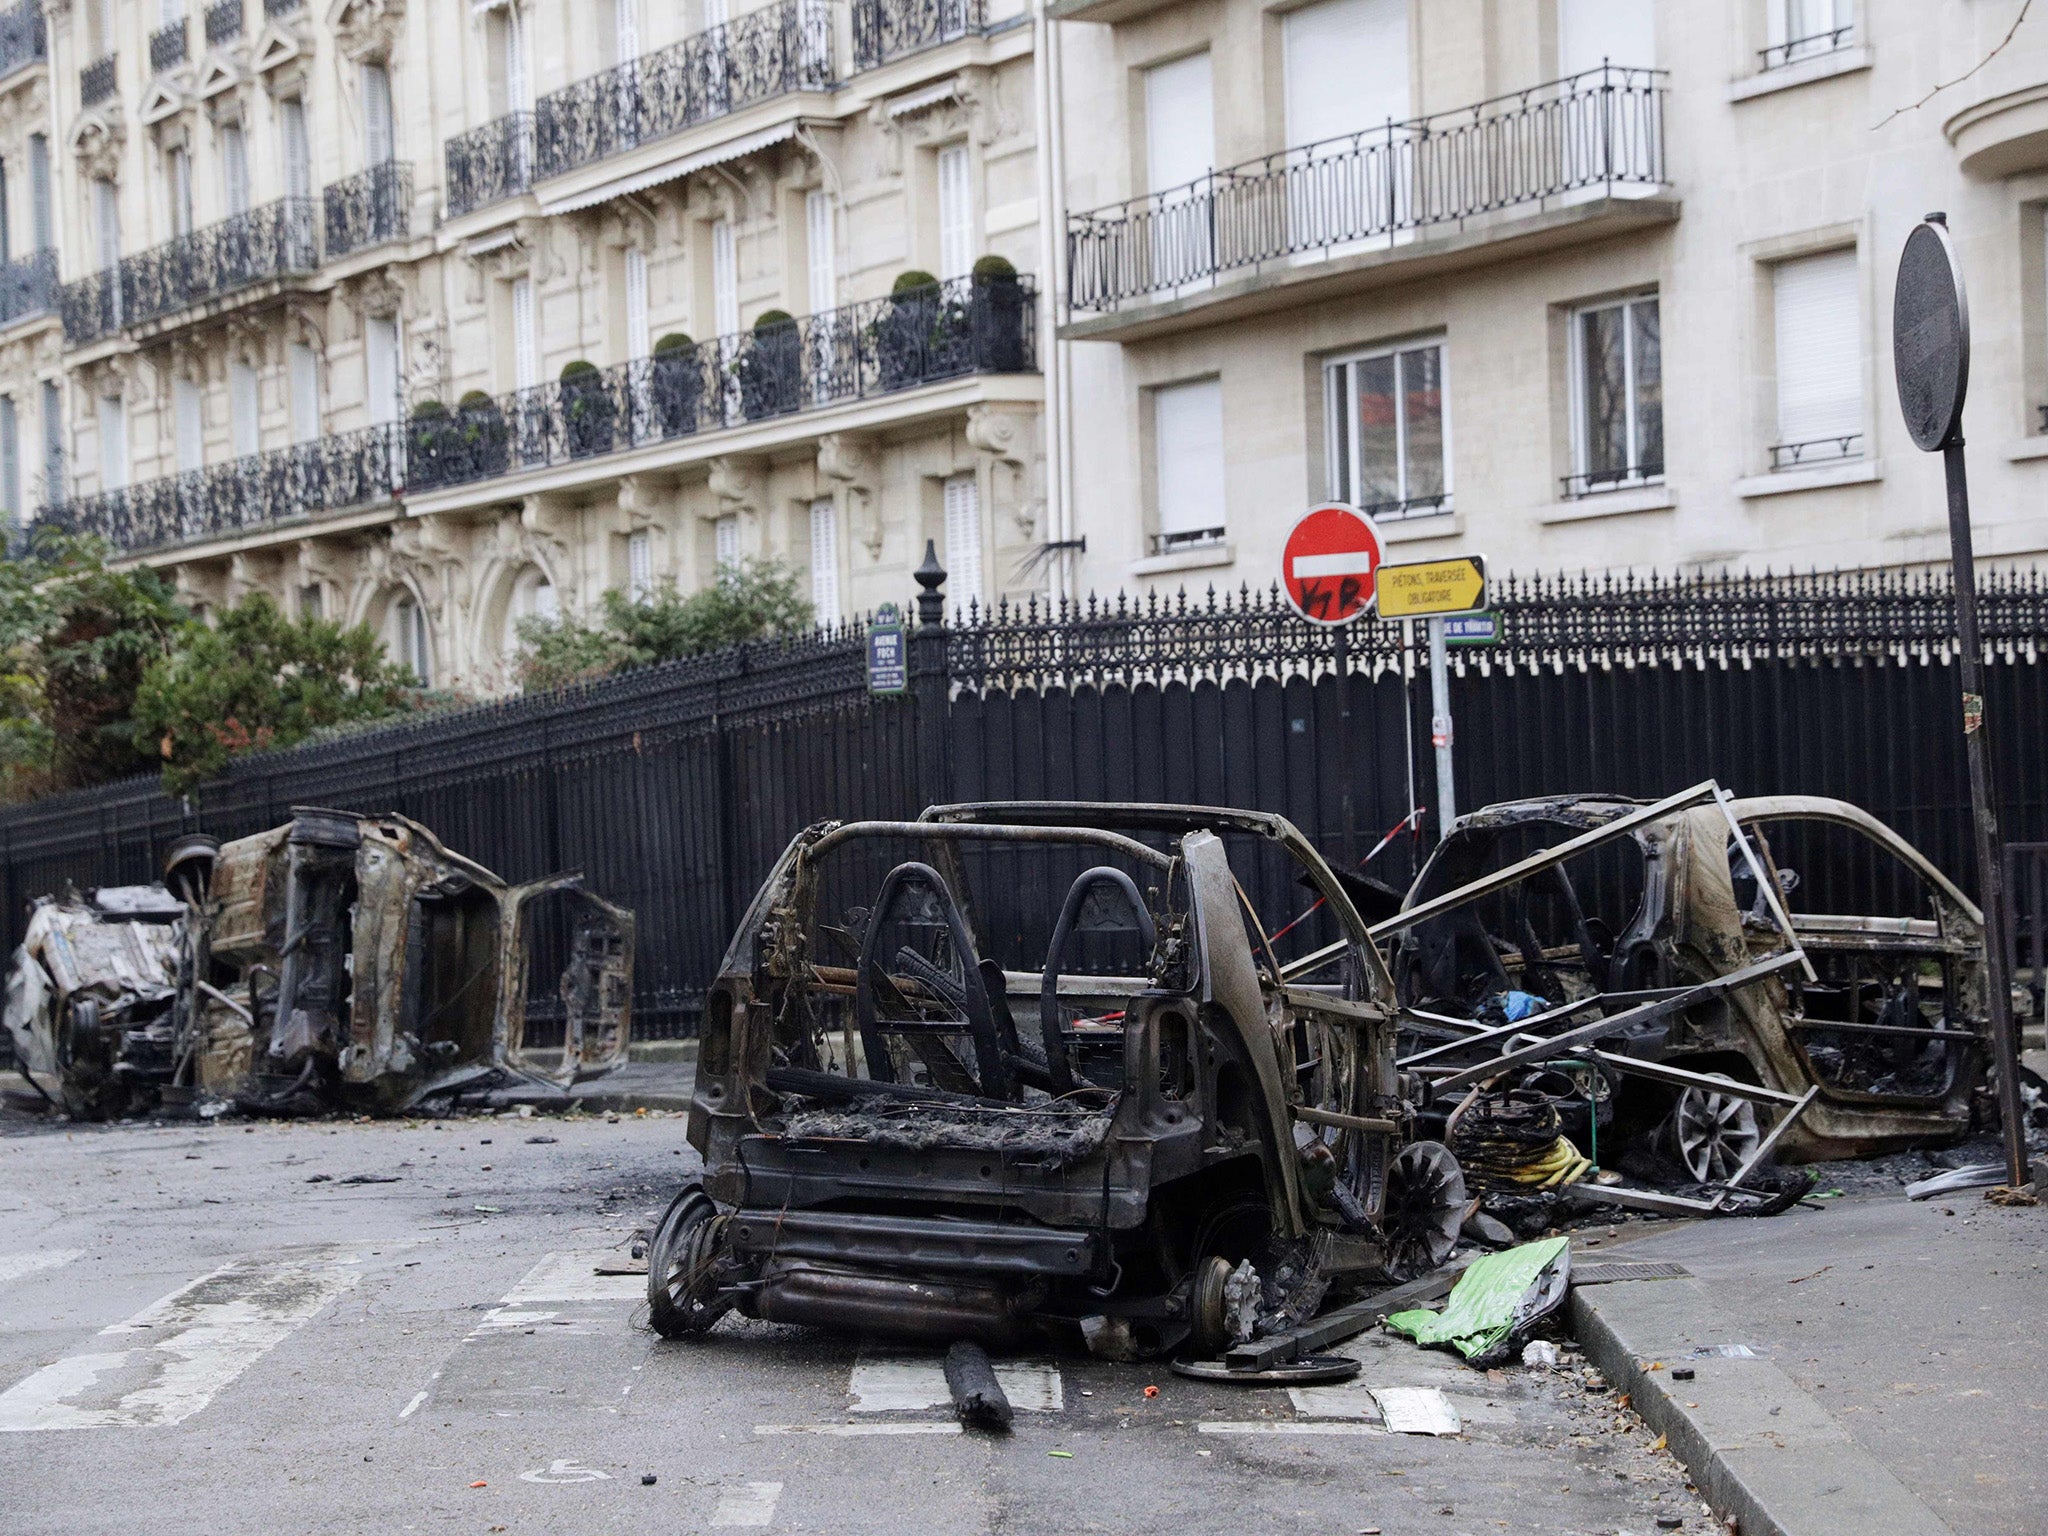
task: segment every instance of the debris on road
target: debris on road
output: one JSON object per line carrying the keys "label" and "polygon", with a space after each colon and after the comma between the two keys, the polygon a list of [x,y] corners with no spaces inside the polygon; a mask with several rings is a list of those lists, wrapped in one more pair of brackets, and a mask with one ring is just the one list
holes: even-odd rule
{"label": "debris on road", "polygon": [[1383,1326],[1422,1345],[1451,1347],[1475,1367],[1490,1367],[1513,1357],[1519,1340],[1536,1322],[1562,1305],[1570,1287],[1570,1239],[1559,1236],[1480,1257],[1467,1267],[1456,1283],[1443,1310],[1414,1309],[1387,1316]]}
{"label": "debris on road", "polygon": [[944,1366],[945,1379],[957,1414],[964,1424],[1002,1432],[1010,1429],[1014,1415],[1012,1406],[997,1378],[988,1354],[981,1346],[970,1341],[956,1341],[949,1347]]}
{"label": "debris on road", "polygon": [[1934,1195],[1968,1189],[2002,1185],[2005,1181],[2007,1171],[2003,1162],[1969,1164],[1927,1177],[1907,1185],[1905,1192],[1908,1200],[1921,1201]]}

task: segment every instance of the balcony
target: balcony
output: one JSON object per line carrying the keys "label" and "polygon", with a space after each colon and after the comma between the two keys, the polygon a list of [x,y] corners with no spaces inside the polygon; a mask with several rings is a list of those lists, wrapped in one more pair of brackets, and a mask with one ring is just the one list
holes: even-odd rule
{"label": "balcony", "polygon": [[204,19],[204,34],[209,47],[223,46],[242,36],[244,29],[244,0],[219,0],[206,9]]}
{"label": "balcony", "polygon": [[0,326],[10,326],[21,320],[56,310],[59,290],[55,249],[45,249],[14,260],[0,267]]}
{"label": "balcony", "polygon": [[392,160],[324,188],[324,256],[331,261],[361,249],[389,241],[409,238],[413,193],[411,164]]}
{"label": "balcony", "polygon": [[648,358],[498,397],[484,405],[412,418],[407,425],[408,493],[416,494],[682,439],[977,374],[1035,372],[1036,286],[1027,278],[988,281],[958,280],[666,351]]}
{"label": "balcony", "polygon": [[0,78],[30,65],[47,61],[47,28],[39,0],[22,0],[17,4],[0,13]]}
{"label": "balcony", "polygon": [[127,327],[139,326],[262,283],[311,272],[317,264],[314,205],[310,199],[287,198],[250,210],[123,260],[119,267],[64,285],[61,302],[67,340],[74,346],[101,339]]}
{"label": "balcony", "polygon": [[35,526],[98,536],[122,554],[133,554],[257,530],[293,520],[391,499],[400,476],[400,428],[381,426],[282,448],[47,506],[39,511]]}
{"label": "balcony", "polygon": [[304,10],[305,0],[264,0],[264,10],[267,18],[280,19]]}
{"label": "balcony", "polygon": [[1142,324],[1199,323],[1424,274],[1555,244],[1605,237],[1633,224],[1672,219],[1676,206],[1653,195],[1664,189],[1664,75],[1659,71],[1605,67],[1465,108],[1288,150],[1217,171],[1187,185],[1071,217],[1068,230],[1069,309],[1102,317],[1074,322],[1074,335],[1138,334]]}
{"label": "balcony", "polygon": [[534,178],[542,181],[766,100],[798,91],[828,89],[833,82],[831,14],[824,0],[784,0],[585,80],[539,99],[534,112]]}
{"label": "balcony", "polygon": [[851,12],[855,71],[864,71],[982,31],[985,25],[984,0],[855,0]]}
{"label": "balcony", "polygon": [[448,214],[455,217],[530,190],[534,160],[534,114],[527,110],[506,115],[448,140],[444,147]]}
{"label": "balcony", "polygon": [[81,105],[88,108],[112,98],[116,92],[116,54],[111,53],[80,69],[80,91]]}
{"label": "balcony", "polygon": [[149,56],[153,74],[161,74],[186,62],[189,56],[188,22],[181,18],[152,32],[149,42]]}

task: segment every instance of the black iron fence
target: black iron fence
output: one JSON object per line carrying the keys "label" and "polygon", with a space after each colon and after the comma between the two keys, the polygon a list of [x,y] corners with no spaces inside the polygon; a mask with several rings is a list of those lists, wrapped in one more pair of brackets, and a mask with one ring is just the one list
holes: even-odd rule
{"label": "black iron fence", "polygon": [[161,73],[187,61],[189,53],[188,28],[186,20],[182,17],[153,31],[149,40],[149,57],[153,73]]}
{"label": "black iron fence", "polygon": [[453,217],[530,190],[534,161],[534,113],[518,110],[449,139],[444,146],[447,208]]}
{"label": "black iron fence", "polygon": [[268,526],[390,499],[402,478],[402,429],[385,425],[321,438],[43,507],[28,532],[46,528],[95,535],[122,552],[140,552]]}
{"label": "black iron fence", "polygon": [[413,190],[411,163],[390,160],[323,189],[323,241],[325,257],[331,261],[362,248],[409,237]]}
{"label": "black iron fence", "polygon": [[244,29],[244,0],[218,0],[206,9],[204,19],[204,35],[209,46],[219,46],[240,37]]}
{"label": "black iron fence", "polygon": [[59,289],[55,249],[45,249],[15,259],[0,267],[0,326],[9,325],[32,315],[49,312],[55,308]]}
{"label": "black iron fence", "polygon": [[286,17],[303,9],[306,0],[264,0],[264,9],[267,16],[274,19]]}
{"label": "black iron fence", "polygon": [[113,97],[117,87],[116,66],[117,54],[110,53],[83,67],[80,72],[80,98],[82,106],[91,107]]}
{"label": "black iron fence", "polygon": [[746,106],[800,90],[824,90],[833,83],[831,12],[823,0],[781,0],[661,50],[584,79],[540,99],[535,108],[535,178],[554,176]]}
{"label": "black iron fence", "polygon": [[126,326],[140,325],[261,283],[312,272],[319,262],[315,205],[310,198],[289,197],[251,209],[122,260],[118,268],[103,270],[63,286],[62,306],[66,337],[73,345],[100,339]]}
{"label": "black iron fence", "polygon": [[[1424,655],[1404,654],[1395,626],[1356,628],[1341,659],[1331,631],[1306,625],[1272,594],[999,609],[947,625],[938,588],[920,594],[906,696],[870,697],[858,627],[748,646],[597,683],[244,761],[181,804],[144,779],[0,811],[9,949],[30,896],[61,887],[153,879],[169,839],[193,828],[232,838],[280,823],[295,803],[404,812],[431,824],[447,843],[517,880],[573,867],[640,916],[637,1024],[643,1034],[687,1030],[743,905],[789,836],[815,819],[908,816],[928,802],[986,798],[1181,800],[1283,811],[1334,858],[1358,859],[1426,793],[1429,683]],[[1657,796],[1712,775],[1740,794],[1811,793],[1854,800],[1894,826],[1967,887],[1974,884],[1949,590],[1938,578],[1827,575],[1799,578],[1500,581],[1501,644],[1459,655],[1452,678],[1461,805],[1574,790]],[[2048,761],[2022,728],[2048,712],[2048,577],[2028,573],[1985,578],[1982,601],[2003,824],[2015,843],[2048,841]],[[1307,904],[1278,874],[1250,890],[1272,928]],[[1396,883],[1408,877],[1416,846],[1398,841],[1369,868]]]}
{"label": "black iron fence", "polygon": [[408,489],[414,493],[623,450],[975,374],[1035,370],[1036,288],[1029,278],[963,279],[659,352],[654,356],[496,397],[486,404],[414,417],[407,425]]}
{"label": "black iron fence", "polygon": [[855,70],[863,70],[980,32],[985,26],[985,0],[854,0],[851,13]]}
{"label": "black iron fence", "polygon": [[33,63],[47,60],[47,29],[40,0],[20,0],[16,4],[0,12],[0,77]]}
{"label": "black iron fence", "polygon": [[1607,66],[1456,110],[1295,148],[1212,172],[1189,184],[1071,217],[1067,235],[1071,309],[1106,312],[1126,301],[1206,286],[1227,273],[1380,244],[1389,246],[1413,234],[1596,189],[1655,188],[1665,183],[1663,116],[1666,76],[1661,71]]}

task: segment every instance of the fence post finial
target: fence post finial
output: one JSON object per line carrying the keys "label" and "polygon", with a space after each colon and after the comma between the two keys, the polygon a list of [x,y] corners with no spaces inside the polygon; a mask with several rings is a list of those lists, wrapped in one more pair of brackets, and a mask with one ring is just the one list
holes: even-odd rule
{"label": "fence post finial", "polygon": [[928,539],[923,561],[913,574],[921,589],[917,599],[920,628],[940,625],[943,621],[944,598],[943,587],[947,573],[938,559],[934,541]]}

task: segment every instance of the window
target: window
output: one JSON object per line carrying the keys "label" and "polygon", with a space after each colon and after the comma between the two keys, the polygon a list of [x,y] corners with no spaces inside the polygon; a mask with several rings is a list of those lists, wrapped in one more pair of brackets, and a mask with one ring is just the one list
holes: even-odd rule
{"label": "window", "polygon": [[1152,391],[1154,460],[1157,507],[1155,550],[1160,553],[1220,540],[1226,532],[1223,439],[1223,407],[1220,380],[1208,379],[1158,388]]}
{"label": "window", "polygon": [[12,235],[12,222],[9,206],[9,167],[4,157],[0,157],[0,263],[11,261],[14,253]]}
{"label": "window", "polygon": [[1767,46],[1760,52],[1764,69],[1772,69],[1846,46],[1853,32],[1853,0],[1766,0]]}
{"label": "window", "polygon": [[546,573],[538,565],[527,565],[516,576],[506,610],[500,648],[507,657],[516,655],[521,645],[520,626],[523,621],[531,619],[547,623],[554,623],[560,616],[559,598]]}
{"label": "window", "polygon": [[635,603],[644,602],[652,596],[654,587],[651,533],[646,528],[630,532],[627,539],[628,598]]}
{"label": "window", "polygon": [[495,116],[526,109],[529,105],[521,16],[517,7],[509,4],[490,10],[486,21],[492,89],[491,110]]}
{"label": "window", "polygon": [[[1146,186],[1162,209],[1204,196],[1215,161],[1213,86],[1210,54],[1203,52],[1144,70]],[[1151,239],[1137,253],[1150,264],[1149,280],[1156,287],[1209,279],[1215,267],[1211,222],[1199,207],[1176,214],[1164,214],[1153,220]]]}
{"label": "window", "polygon": [[182,376],[174,378],[172,387],[174,415],[176,463],[180,472],[194,471],[202,467],[204,458],[202,394],[197,381]]}
{"label": "window", "polygon": [[[1643,69],[1656,64],[1655,7],[1640,0],[1560,0],[1558,19],[1559,76],[1570,77],[1606,67]],[[1780,5],[1785,0],[1767,0]]]}
{"label": "window", "polygon": [[254,454],[260,449],[260,405],[257,373],[247,361],[235,360],[230,362],[228,372],[232,441],[234,454],[239,458]]}
{"label": "window", "polygon": [[30,136],[29,145],[33,232],[37,251],[48,250],[54,246],[54,225],[50,157],[47,137],[39,133]]}
{"label": "window", "polygon": [[55,380],[45,380],[41,386],[41,410],[43,441],[43,500],[45,504],[55,504],[65,498],[65,437],[62,410],[62,387]]}
{"label": "window", "polygon": [[807,271],[809,309],[814,316],[836,307],[835,226],[833,205],[829,192],[815,189],[806,194]]}
{"label": "window", "polygon": [[370,62],[360,65],[364,121],[364,149],[366,166],[381,166],[396,157],[395,127],[390,74],[383,63]]}
{"label": "window", "polygon": [[631,63],[639,58],[640,48],[637,20],[637,0],[614,0],[614,21],[615,61],[620,64]]}
{"label": "window", "polygon": [[317,362],[313,349],[304,343],[294,342],[289,346],[288,363],[294,441],[307,442],[321,436],[320,407]]}
{"label": "window", "polygon": [[736,254],[733,226],[730,221],[722,219],[714,222],[711,230],[714,325],[719,336],[728,336],[738,332],[740,328],[737,291]]}
{"label": "window", "polygon": [[298,596],[298,610],[301,618],[317,620],[323,617],[324,601],[323,589],[317,582],[300,586]]}
{"label": "window", "polygon": [[285,98],[279,105],[286,195],[294,199],[311,199],[312,183],[310,152],[304,104],[299,98]]}
{"label": "window", "polygon": [[378,316],[365,319],[366,403],[372,424],[387,424],[399,420],[403,413],[399,364],[399,330],[397,317]]}
{"label": "window", "polygon": [[1773,268],[1777,402],[1776,439],[1770,451],[1773,470],[1860,456],[1864,423],[1862,335],[1856,250],[1850,249],[1781,262]]}
{"label": "window", "polygon": [[837,625],[841,620],[836,505],[828,496],[814,501],[809,511],[811,601],[816,622],[821,625]]}
{"label": "window", "polygon": [[981,515],[977,480],[970,472],[950,477],[943,484],[946,584],[957,605],[964,608],[970,600],[985,601]]}
{"label": "window", "polygon": [[386,629],[386,648],[393,660],[409,668],[423,687],[432,687],[431,655],[426,615],[419,603],[409,593],[398,597],[392,603]]}
{"label": "window", "polygon": [[650,346],[648,268],[646,252],[638,247],[628,247],[624,253],[623,266],[627,357],[635,360],[648,357]]}
{"label": "window", "polygon": [[1444,345],[1436,341],[1378,350],[1332,362],[1325,371],[1329,481],[1335,499],[1357,505],[1376,517],[1398,518],[1451,510],[1450,460],[1445,405]]}
{"label": "window", "polygon": [[733,514],[725,514],[714,521],[714,558],[717,571],[721,574],[738,566],[740,562],[740,547],[738,517]]}
{"label": "window", "polygon": [[15,401],[11,396],[0,396],[0,510],[10,524],[19,525],[23,509],[20,458],[19,427]]}
{"label": "window", "polygon": [[98,417],[101,490],[125,488],[129,483],[129,465],[125,403],[120,395],[102,396],[98,403]]}
{"label": "window", "polygon": [[165,164],[172,233],[177,237],[189,235],[193,228],[193,205],[191,163],[188,151],[181,146],[172,148],[166,153]]}
{"label": "window", "polygon": [[522,391],[539,385],[539,365],[532,282],[530,277],[519,277],[511,285],[514,387]]}
{"label": "window", "polygon": [[937,155],[937,176],[939,232],[939,278],[943,281],[968,277],[974,258],[974,236],[968,146],[960,144],[942,148]]}
{"label": "window", "polygon": [[102,177],[93,181],[93,197],[94,225],[99,267],[103,272],[118,268],[120,260],[120,226],[117,187],[111,179]]}
{"label": "window", "polygon": [[246,143],[241,126],[237,124],[226,124],[221,131],[222,172],[226,210],[230,216],[246,213],[249,208],[249,184]]}
{"label": "window", "polygon": [[1579,310],[1573,317],[1571,335],[1575,471],[1566,481],[1566,495],[1577,495],[1660,479],[1664,471],[1661,405],[1661,352],[1658,298],[1645,296]]}

